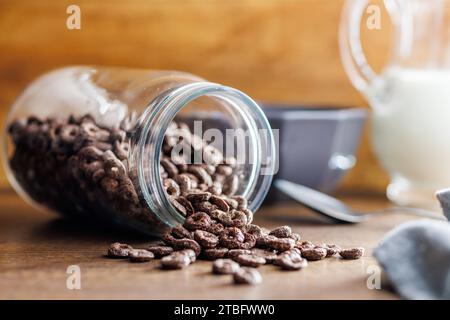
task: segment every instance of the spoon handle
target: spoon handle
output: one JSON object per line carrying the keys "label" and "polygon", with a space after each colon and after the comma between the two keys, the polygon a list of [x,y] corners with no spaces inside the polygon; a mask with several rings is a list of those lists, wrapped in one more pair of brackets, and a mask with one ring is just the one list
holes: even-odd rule
{"label": "spoon handle", "polygon": [[295,200],[299,203],[316,212],[334,220],[334,221],[342,223],[358,223],[367,220],[370,216],[363,214],[355,214],[343,203],[337,199],[313,189],[284,180],[279,179],[274,182],[276,188],[284,194]]}
{"label": "spoon handle", "polygon": [[408,207],[398,207],[400,206],[391,207],[369,212],[355,212],[341,201],[328,195],[316,190],[294,183],[284,180],[279,179],[274,182],[277,189],[286,195],[312,210],[338,222],[353,223],[361,222],[374,217],[380,216],[380,214],[391,214],[393,213],[408,214],[420,217],[439,220],[445,220],[444,217],[439,215],[439,213],[418,208]]}
{"label": "spoon handle", "polygon": [[447,220],[442,216],[440,216],[438,212],[431,211],[423,209],[418,208],[408,207],[394,206],[396,207],[389,207],[384,209],[376,210],[378,211],[373,211],[366,213],[362,213],[371,217],[381,214],[392,213],[407,214],[419,217],[427,218],[437,220]]}

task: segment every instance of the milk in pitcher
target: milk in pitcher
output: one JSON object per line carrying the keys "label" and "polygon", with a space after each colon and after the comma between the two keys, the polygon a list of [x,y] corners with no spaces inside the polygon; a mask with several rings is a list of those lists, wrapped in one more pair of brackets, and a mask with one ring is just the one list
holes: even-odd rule
{"label": "milk in pitcher", "polygon": [[373,120],[373,140],[376,151],[382,163],[392,176],[392,181],[388,189],[388,197],[400,204],[416,204],[421,205],[436,204],[434,194],[438,189],[450,187],[450,70],[416,69],[392,68],[386,70],[382,76],[381,86],[373,85],[369,90],[370,103],[374,109]]}

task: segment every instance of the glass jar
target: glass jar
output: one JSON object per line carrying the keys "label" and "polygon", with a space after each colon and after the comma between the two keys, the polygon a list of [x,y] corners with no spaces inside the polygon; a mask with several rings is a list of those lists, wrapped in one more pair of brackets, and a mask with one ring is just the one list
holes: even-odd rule
{"label": "glass jar", "polygon": [[[239,181],[232,193],[248,199],[248,208],[254,212],[260,206],[270,186],[275,167],[275,145],[268,121],[255,101],[236,89],[209,82],[191,74],[174,71],[162,71],[107,67],[75,66],[52,71],[35,80],[14,103],[7,119],[4,146],[3,158],[8,178],[15,190],[35,206],[52,210],[64,215],[102,222],[106,221],[134,228],[147,234],[158,235],[168,228],[184,221],[184,217],[168,194],[161,177],[168,174],[159,161],[165,157],[163,147],[169,131],[191,128],[204,145],[212,145],[211,150],[220,150],[220,161],[226,164],[230,154],[241,156],[233,160],[233,182]],[[201,166],[211,165],[201,158]],[[236,138],[230,142],[228,133]]]}

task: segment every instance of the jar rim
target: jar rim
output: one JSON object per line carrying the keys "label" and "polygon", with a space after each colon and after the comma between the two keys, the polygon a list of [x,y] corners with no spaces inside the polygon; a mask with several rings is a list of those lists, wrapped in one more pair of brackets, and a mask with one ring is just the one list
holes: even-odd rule
{"label": "jar rim", "polygon": [[[191,102],[203,96],[215,97],[225,101],[240,112],[245,124],[249,127],[254,143],[254,155],[257,159],[252,167],[252,173],[248,185],[242,195],[249,197],[249,209],[255,211],[260,207],[269,190],[274,174],[261,175],[261,165],[263,156],[271,159],[267,169],[269,173],[275,171],[276,158],[274,137],[269,123],[263,111],[253,99],[239,90],[226,86],[210,82],[196,82],[182,85],[167,91],[151,102],[143,114],[141,120],[142,128],[138,140],[137,164],[138,182],[144,198],[153,213],[161,220],[172,226],[183,222],[184,218],[173,206],[166,195],[160,175],[160,165],[151,166],[150,170],[145,170],[148,157],[159,163],[165,133],[171,122],[182,109]],[[263,154],[263,148],[261,138],[256,132],[260,129],[264,129],[267,135],[267,154]]]}

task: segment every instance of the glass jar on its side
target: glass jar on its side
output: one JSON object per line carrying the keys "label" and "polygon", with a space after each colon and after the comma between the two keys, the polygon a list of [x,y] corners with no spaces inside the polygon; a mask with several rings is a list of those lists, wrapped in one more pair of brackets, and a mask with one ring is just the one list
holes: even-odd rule
{"label": "glass jar on its side", "polygon": [[[188,161],[194,161],[192,166],[201,166],[211,170],[211,178],[205,186],[211,188],[216,176],[213,171],[220,166],[232,167],[228,177],[234,186],[227,196],[240,195],[248,199],[248,208],[254,212],[260,206],[269,188],[275,168],[275,146],[270,126],[262,111],[252,99],[238,90],[218,84],[211,83],[191,74],[172,71],[158,71],[122,68],[80,66],[55,70],[35,80],[15,102],[9,114],[5,128],[3,160],[9,180],[17,192],[35,206],[47,208],[65,215],[89,220],[113,222],[136,229],[147,234],[157,235],[163,233],[166,229],[184,221],[184,213],[176,206],[161,178],[167,175],[167,168],[159,164],[168,157],[177,156],[172,150],[167,150],[168,132],[194,132],[184,137],[198,142],[202,145],[200,154],[205,157],[208,147],[214,157],[210,157],[213,164],[189,154]],[[175,169],[181,173],[192,167],[180,162]],[[196,156],[196,147],[191,145],[189,150]]]}

